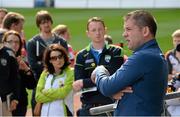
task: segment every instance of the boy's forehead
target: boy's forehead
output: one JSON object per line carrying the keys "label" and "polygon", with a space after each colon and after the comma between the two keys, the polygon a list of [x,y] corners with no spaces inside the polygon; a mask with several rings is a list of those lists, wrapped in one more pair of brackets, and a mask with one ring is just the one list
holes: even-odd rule
{"label": "boy's forehead", "polygon": [[51,20],[48,19],[42,19],[41,22],[47,22]]}
{"label": "boy's forehead", "polygon": [[180,37],[174,37],[173,40],[179,40],[180,42]]}

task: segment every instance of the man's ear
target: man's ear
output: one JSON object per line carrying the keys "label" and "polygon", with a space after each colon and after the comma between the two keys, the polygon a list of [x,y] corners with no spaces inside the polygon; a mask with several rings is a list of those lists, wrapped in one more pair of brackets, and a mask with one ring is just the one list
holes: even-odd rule
{"label": "man's ear", "polygon": [[148,26],[144,26],[146,27],[143,27],[143,33],[144,37],[146,37],[150,34],[150,30]]}
{"label": "man's ear", "polygon": [[107,27],[105,27],[105,34],[107,34]]}
{"label": "man's ear", "polygon": [[89,37],[89,33],[87,29],[86,32],[87,37]]}

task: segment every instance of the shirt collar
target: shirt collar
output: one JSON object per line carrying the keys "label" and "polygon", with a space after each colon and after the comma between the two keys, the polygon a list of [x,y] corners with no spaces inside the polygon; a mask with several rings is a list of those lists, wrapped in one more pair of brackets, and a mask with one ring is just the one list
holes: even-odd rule
{"label": "shirt collar", "polygon": [[145,43],[135,50],[134,53],[143,49],[148,48],[148,47],[153,45],[156,44],[157,44],[157,43],[156,39],[153,39]]}
{"label": "shirt collar", "polygon": [[[106,41],[105,44],[102,50],[103,51],[109,49],[110,47]],[[92,47],[92,41],[86,48],[87,51],[90,51]]]}
{"label": "shirt collar", "polygon": [[98,50],[97,50],[94,48],[93,47],[91,44],[91,49],[93,52],[97,52],[98,54],[102,53],[103,48]]}

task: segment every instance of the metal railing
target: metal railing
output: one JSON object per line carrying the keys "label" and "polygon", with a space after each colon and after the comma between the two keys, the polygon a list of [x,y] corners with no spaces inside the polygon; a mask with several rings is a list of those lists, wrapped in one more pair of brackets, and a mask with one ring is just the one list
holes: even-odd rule
{"label": "metal railing", "polygon": [[[96,115],[104,113],[108,113],[114,111],[116,106],[116,104],[114,103],[112,104],[104,105],[102,106],[94,107],[90,109],[90,114],[92,115]],[[176,98],[180,98],[180,92],[175,92],[171,93],[167,93],[165,97],[165,100],[175,99]]]}

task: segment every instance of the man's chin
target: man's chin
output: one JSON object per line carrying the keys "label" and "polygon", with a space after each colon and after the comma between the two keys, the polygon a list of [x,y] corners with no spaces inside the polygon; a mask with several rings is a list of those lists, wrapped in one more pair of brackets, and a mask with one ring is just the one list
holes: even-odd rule
{"label": "man's chin", "polygon": [[45,33],[50,33],[52,31],[50,30],[46,30]]}
{"label": "man's chin", "polygon": [[132,47],[131,46],[127,46],[129,50],[132,50]]}

